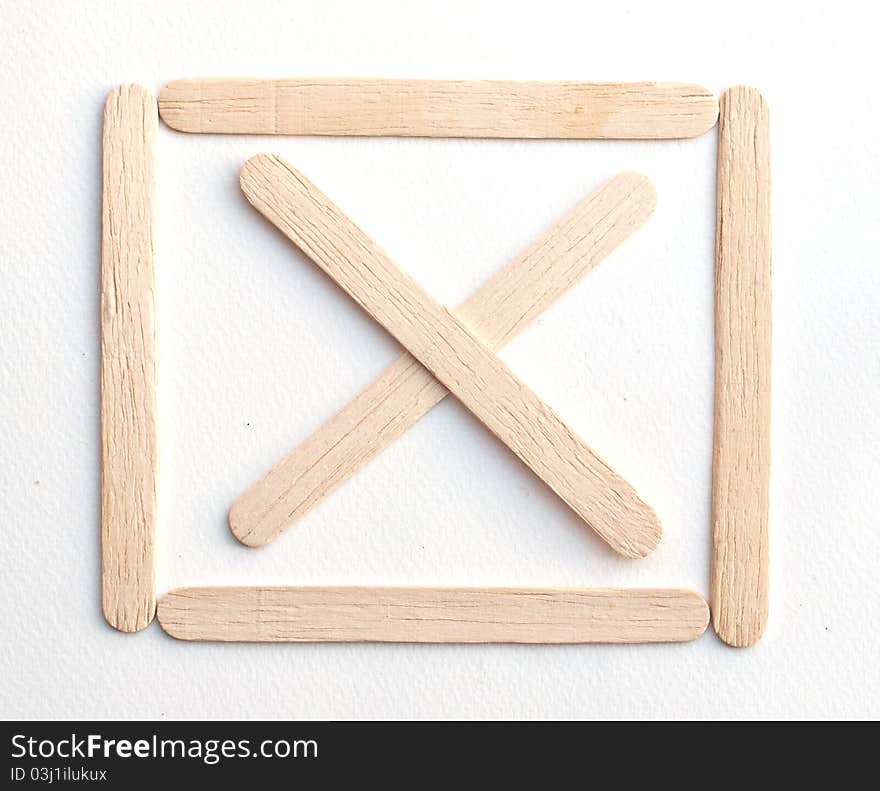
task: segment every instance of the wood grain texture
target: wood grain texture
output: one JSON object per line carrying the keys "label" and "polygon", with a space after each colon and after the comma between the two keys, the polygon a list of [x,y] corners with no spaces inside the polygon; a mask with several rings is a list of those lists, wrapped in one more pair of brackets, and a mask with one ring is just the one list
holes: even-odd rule
{"label": "wood grain texture", "polygon": [[138,85],[123,85],[111,92],[105,104],[103,138],[103,203],[101,312],[102,320],[101,406],[102,426],[102,599],[105,618],[115,628],[129,633],[147,627],[155,613],[154,554],[156,511],[156,336],[154,270],[154,207],[155,151],[158,117],[155,97]]}
{"label": "wood grain texture", "polygon": [[640,499],[633,488],[601,459],[489,349],[467,325],[423,291],[417,283],[393,264],[384,252],[314,186],[288,164],[276,157],[259,155],[245,162],[239,181],[248,200],[324,270],[462,402],[477,417],[603,538],[614,550],[628,557],[644,557],[656,547],[662,532],[654,511]]}
{"label": "wood grain texture", "polygon": [[697,639],[707,628],[710,613],[704,599],[694,592],[674,589],[570,589],[347,587],[210,587],[177,589],[160,598],[157,620],[168,634],[182,640],[234,642],[407,642],[430,643],[619,643],[682,642]]}
{"label": "wood grain texture", "polygon": [[[259,547],[275,539],[313,506],[417,422],[449,393],[411,354],[403,354],[352,401],[236,500],[229,513],[230,529],[242,543]],[[637,174],[620,174],[603,185],[528,250],[485,283],[456,312],[492,350],[502,346],[604,258],[650,216],[657,200],[649,179]]]}
{"label": "wood grain texture", "polygon": [[186,79],[170,82],[159,96],[161,118],[175,130],[198,133],[506,138],[641,139],[688,138],[707,132],[716,122],[719,107],[713,94],[698,85],[675,83],[626,83],[459,81],[341,78],[337,79]]}
{"label": "wood grain texture", "polygon": [[721,638],[732,646],[751,646],[761,638],[768,616],[768,529],[770,458],[771,292],[771,257],[769,119],[767,107],[761,95],[753,88],[737,87],[724,92],[721,99],[717,179],[715,424],[713,466],[713,555],[712,578],[713,625]]}

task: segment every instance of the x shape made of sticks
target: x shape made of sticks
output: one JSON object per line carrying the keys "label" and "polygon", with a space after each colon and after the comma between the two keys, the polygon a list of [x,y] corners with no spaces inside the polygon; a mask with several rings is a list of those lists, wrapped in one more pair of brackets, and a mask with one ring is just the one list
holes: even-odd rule
{"label": "x shape made of sticks", "polygon": [[[241,186],[248,200],[405,347],[412,356],[401,358],[404,367],[422,367],[428,379],[439,382],[439,396],[424,411],[445,396],[445,386],[617,552],[632,558],[648,555],[658,544],[662,529],[654,511],[640,499],[633,487],[618,475],[507,367],[491,350],[517,329],[496,328],[496,337],[470,325],[432,299],[418,284],[394,265],[383,251],[312,184],[287,163],[276,157],[258,154],[242,167]],[[284,504],[284,491],[280,499],[268,490],[263,480],[236,502],[230,513],[230,527],[243,544],[260,545],[274,539],[289,524],[265,518],[275,503]],[[648,185],[648,212],[653,208],[653,193]],[[642,179],[636,186],[646,187],[644,178],[625,175],[617,178]]]}

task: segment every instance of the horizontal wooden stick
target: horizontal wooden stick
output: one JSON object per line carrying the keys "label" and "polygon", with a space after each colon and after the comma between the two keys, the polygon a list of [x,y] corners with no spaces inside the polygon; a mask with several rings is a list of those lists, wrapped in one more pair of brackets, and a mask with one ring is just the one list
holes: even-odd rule
{"label": "horizontal wooden stick", "polygon": [[710,619],[707,604],[697,593],[676,589],[576,589],[329,587],[227,587],[179,588],[160,598],[157,620],[168,634],[182,640],[236,642],[404,642],[427,643],[621,643],[682,642],[697,639],[704,631]]}
{"label": "horizontal wooden stick", "polygon": [[185,132],[240,134],[396,136],[488,138],[652,139],[687,138],[703,134],[715,124],[718,113],[717,99],[707,89],[693,84],[641,82],[631,83],[467,81],[463,80],[326,79],[186,79],[170,82],[159,96],[161,118],[171,127]]}
{"label": "horizontal wooden stick", "polygon": [[[405,353],[352,401],[236,500],[228,518],[233,533],[244,545],[261,546],[275,539],[313,506],[417,422],[449,393],[446,388],[411,355]],[[578,205],[573,211],[522,255],[492,277],[457,310],[457,315],[467,323],[491,349],[499,348],[594,267],[652,214],[657,197],[648,178],[627,172],[614,177]]]}
{"label": "horizontal wooden stick", "polygon": [[397,268],[382,250],[300,173],[278,158],[261,154],[245,162],[240,179],[243,191],[251,203],[293,241],[458,398],[482,422],[586,521],[614,550],[628,557],[643,557],[652,551],[660,540],[661,526],[653,510],[640,499],[633,488],[601,459],[488,348],[467,325],[433,299],[410,277]]}
{"label": "horizontal wooden stick", "polygon": [[154,566],[157,442],[155,287],[154,282],[154,215],[155,149],[158,121],[155,97],[139,85],[123,85],[111,91],[104,108],[101,324],[102,544],[102,601],[105,618],[115,628],[129,633],[147,627],[155,613]]}
{"label": "horizontal wooden stick", "polygon": [[716,259],[716,354],[713,483],[713,550],[712,583],[713,623],[718,635],[730,645],[743,647],[755,644],[763,633],[768,614],[771,349],[771,261],[769,113],[763,98],[754,88],[736,87],[723,93],[718,145]]}

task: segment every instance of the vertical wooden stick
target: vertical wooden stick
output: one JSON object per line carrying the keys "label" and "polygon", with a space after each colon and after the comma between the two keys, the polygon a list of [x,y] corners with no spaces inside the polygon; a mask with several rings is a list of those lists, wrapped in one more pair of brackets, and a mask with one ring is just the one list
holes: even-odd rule
{"label": "vertical wooden stick", "polygon": [[713,547],[712,590],[713,626],[721,638],[731,646],[750,646],[760,640],[768,615],[768,532],[770,443],[771,271],[769,133],[768,111],[762,96],[752,88],[735,86],[721,96],[717,181],[715,425],[713,467]]}
{"label": "vertical wooden stick", "polygon": [[158,122],[156,98],[138,85],[122,85],[111,92],[105,104],[103,142],[102,318],[101,414],[102,418],[102,599],[105,618],[116,629],[130,633],[144,628],[152,621],[156,605],[154,585],[154,539],[156,515],[156,340],[154,270],[154,202],[155,146]]}

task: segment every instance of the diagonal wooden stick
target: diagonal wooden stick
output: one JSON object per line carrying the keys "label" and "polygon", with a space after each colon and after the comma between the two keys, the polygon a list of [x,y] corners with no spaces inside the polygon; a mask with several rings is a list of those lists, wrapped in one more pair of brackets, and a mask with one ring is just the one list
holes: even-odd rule
{"label": "diagonal wooden stick", "polygon": [[509,81],[312,78],[306,79],[186,79],[170,82],[160,94],[159,107],[163,120],[171,127],[185,132],[244,134],[408,136],[483,138],[638,139],[690,138],[708,131],[715,123],[719,109],[714,95],[702,86],[678,83],[513,82]]}
{"label": "diagonal wooden stick", "polygon": [[429,643],[627,643],[682,642],[696,639],[704,632],[709,620],[708,606],[699,594],[681,589],[576,589],[327,587],[227,587],[181,588],[162,596],[158,606],[158,622],[169,635],[182,640],[236,642],[406,642]]}
{"label": "diagonal wooden stick", "polygon": [[242,167],[241,186],[249,201],[288,236],[447,387],[483,423],[583,518],[616,551],[628,557],[644,557],[656,547],[662,533],[656,514],[638,496],[633,488],[601,459],[486,346],[470,328],[421,289],[419,285],[392,263],[385,253],[315,187],[289,165],[276,157],[257,155]]}
{"label": "diagonal wooden stick", "polygon": [[[261,546],[274,540],[319,501],[409,429],[449,393],[412,355],[405,353],[343,409],[239,497],[230,510],[230,527],[239,540],[249,546]],[[457,309],[457,315],[474,329],[489,347],[497,350],[603,259],[650,216],[657,200],[651,181],[638,174],[627,173],[616,176],[581,202],[572,212],[517,259],[498,272]]]}

